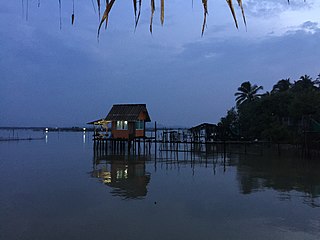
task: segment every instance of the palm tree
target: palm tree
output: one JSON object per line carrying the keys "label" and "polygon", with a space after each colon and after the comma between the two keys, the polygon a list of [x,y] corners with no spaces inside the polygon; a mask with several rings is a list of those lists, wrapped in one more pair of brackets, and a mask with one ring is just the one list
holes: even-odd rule
{"label": "palm tree", "polygon": [[250,102],[260,97],[261,95],[262,94],[257,94],[258,91],[263,89],[263,87],[262,86],[252,85],[248,80],[247,82],[243,82],[239,88],[238,89],[238,93],[237,91],[234,95],[236,96],[236,103],[237,107],[246,102]]}
{"label": "palm tree", "polygon": [[284,92],[290,89],[292,85],[290,82],[290,78],[286,78],[288,79],[283,79],[278,81],[277,84],[274,85],[272,91],[272,93],[280,92]]}
{"label": "palm tree", "polygon": [[298,91],[307,90],[305,89],[310,89],[319,90],[319,87],[316,85],[319,85],[319,81],[318,79],[314,80],[308,75],[304,75],[303,77],[302,75],[298,81],[295,81],[293,88]]}

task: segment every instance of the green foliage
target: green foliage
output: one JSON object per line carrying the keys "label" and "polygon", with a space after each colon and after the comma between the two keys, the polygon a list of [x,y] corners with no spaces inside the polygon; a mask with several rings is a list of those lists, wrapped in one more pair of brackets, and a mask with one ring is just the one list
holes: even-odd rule
{"label": "green foliage", "polygon": [[274,85],[272,90],[271,93],[274,93],[285,92],[291,88],[292,84],[290,82],[290,78],[286,79],[283,79],[278,81],[278,83]]}
{"label": "green foliage", "polygon": [[226,117],[222,117],[219,123],[218,124],[218,138],[221,140],[232,139],[236,138],[239,134],[238,119],[238,114],[235,108],[230,108],[232,109],[228,110]]}
{"label": "green foliage", "polygon": [[263,89],[261,86],[253,85],[249,82],[242,83],[235,94],[236,98],[236,103],[237,109],[233,108],[229,110],[226,117],[223,117],[218,125],[223,133],[219,134],[228,139],[234,138],[241,139],[252,140],[256,139],[277,142],[296,143],[302,141],[305,132],[309,132],[316,131],[315,125],[320,126],[320,90],[319,84],[320,82],[320,73],[315,81],[308,75],[301,76],[298,80],[291,83],[289,78],[280,80],[274,85],[271,93],[259,94],[257,92]]}

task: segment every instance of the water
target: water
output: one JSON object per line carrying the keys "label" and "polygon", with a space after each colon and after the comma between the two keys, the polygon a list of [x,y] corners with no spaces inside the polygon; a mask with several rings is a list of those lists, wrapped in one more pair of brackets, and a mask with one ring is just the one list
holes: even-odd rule
{"label": "water", "polygon": [[156,161],[150,157],[124,161],[123,157],[113,156],[106,158],[94,153],[90,133],[48,133],[43,139],[31,141],[0,141],[0,239],[42,239],[96,239],[100,238],[113,239],[271,239],[320,239],[320,161],[304,161],[291,158],[236,154],[228,155],[225,161],[221,155],[207,158],[198,158],[194,161],[183,161],[184,156],[178,157],[179,161],[162,159],[158,157]]}

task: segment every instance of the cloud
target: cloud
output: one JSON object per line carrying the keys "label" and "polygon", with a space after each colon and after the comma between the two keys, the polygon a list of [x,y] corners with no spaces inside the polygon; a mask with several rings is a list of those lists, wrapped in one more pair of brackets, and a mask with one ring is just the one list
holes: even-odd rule
{"label": "cloud", "polygon": [[312,29],[314,30],[319,29],[318,25],[320,25],[316,22],[306,21],[308,22],[304,22],[301,26],[303,28],[308,29]]}
{"label": "cloud", "polygon": [[261,1],[253,0],[249,0],[244,3],[244,6],[246,10],[246,14],[261,18],[262,17],[266,18],[273,17],[282,13],[283,12],[287,11],[291,11],[303,9],[310,8],[312,4],[312,0],[308,1],[298,0],[291,0],[289,5],[287,1],[283,0],[282,1],[278,0],[259,0]]}
{"label": "cloud", "polygon": [[[191,69],[195,72],[201,73],[207,83],[213,81],[218,88],[222,88],[224,92],[229,95],[225,97],[217,92],[217,96],[219,96],[227,101],[233,97],[233,93],[237,87],[244,81],[248,80],[259,85],[263,85],[267,91],[280,79],[290,77],[295,80],[305,73],[315,77],[320,71],[319,65],[317,64],[320,53],[319,43],[320,31],[318,30],[313,33],[299,30],[288,32],[282,36],[274,36],[258,40],[235,38],[223,41],[217,41],[213,39],[207,41],[188,44],[184,46],[184,50],[181,54],[177,55],[177,62],[184,61],[185,71]],[[316,24],[305,23],[309,27],[316,28]],[[210,59],[206,56],[216,56]]]}
{"label": "cloud", "polygon": [[308,21],[305,22],[297,26],[293,26],[289,28],[289,29],[285,34],[289,35],[296,34],[298,32],[303,32],[308,33],[313,35],[319,33],[320,29],[320,26],[318,22]]}

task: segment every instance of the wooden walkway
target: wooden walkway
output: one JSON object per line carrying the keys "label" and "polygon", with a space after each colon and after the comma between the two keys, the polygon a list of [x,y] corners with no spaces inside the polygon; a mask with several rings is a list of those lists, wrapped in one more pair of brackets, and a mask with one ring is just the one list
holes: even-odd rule
{"label": "wooden walkway", "polygon": [[156,155],[158,151],[159,152],[164,152],[191,153],[195,152],[199,153],[208,154],[222,153],[225,154],[232,149],[236,149],[238,152],[246,154],[253,146],[255,149],[255,153],[262,154],[264,149],[268,144],[267,142],[245,141],[213,141],[207,142],[187,140],[178,140],[174,139],[170,140],[162,139],[157,139],[154,137],[146,137],[144,138],[138,138],[131,140],[122,139],[100,138],[94,138],[94,149],[98,149],[115,154],[122,154],[145,155],[152,154]]}

